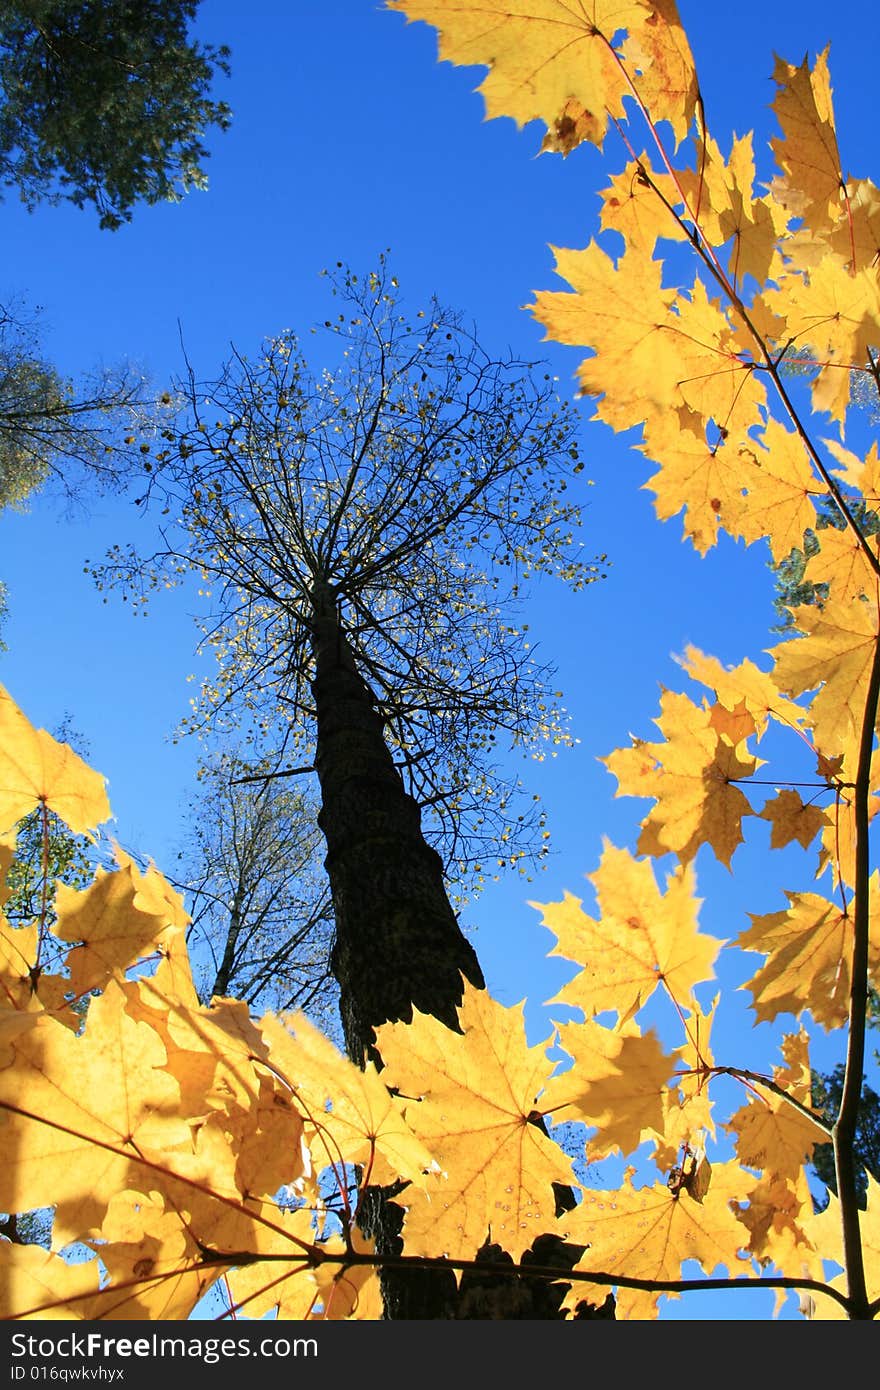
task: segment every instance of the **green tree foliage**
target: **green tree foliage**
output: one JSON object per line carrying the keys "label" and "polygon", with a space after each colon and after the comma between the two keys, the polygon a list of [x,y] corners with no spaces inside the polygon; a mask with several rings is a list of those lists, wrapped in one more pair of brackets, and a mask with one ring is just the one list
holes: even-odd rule
{"label": "green tree foliage", "polygon": [[191,42],[187,33],[198,7],[197,0],[11,0],[0,4],[0,183],[17,188],[29,209],[44,199],[67,199],[79,207],[95,205],[102,228],[115,229],[130,219],[135,203],[178,199],[190,189],[206,186],[204,133],[210,127],[228,128],[230,107],[209,95],[215,72],[228,73],[228,50]]}
{"label": "green tree foliage", "polygon": [[[856,1160],[856,1183],[860,1207],[866,1206],[869,1174],[876,1181],[880,1181],[880,1095],[866,1082],[863,1087],[854,1143],[854,1156]],[[839,1110],[845,1074],[845,1066],[841,1063],[829,1074],[816,1073],[813,1078],[813,1105],[832,1123]],[[816,1146],[812,1161],[817,1175],[829,1190],[837,1194],[833,1150],[830,1144]]]}
{"label": "green tree foliage", "polygon": [[130,471],[141,448],[133,432],[148,425],[150,407],[142,375],[129,366],[98,370],[78,384],[64,378],[43,354],[38,320],[14,308],[0,306],[0,507],[23,505],[34,491],[51,478],[68,501],[75,497],[86,479],[104,486],[118,484]]}
{"label": "green tree foliage", "polygon": [[[141,456],[142,440],[154,427],[154,410],[143,375],[128,364],[100,369],[76,383],[62,376],[43,354],[39,321],[16,306],[0,306],[0,511],[7,507],[22,509],[37,490],[47,483],[67,504],[80,503],[86,487],[117,487]],[[5,586],[0,581],[0,623],[7,607]]]}

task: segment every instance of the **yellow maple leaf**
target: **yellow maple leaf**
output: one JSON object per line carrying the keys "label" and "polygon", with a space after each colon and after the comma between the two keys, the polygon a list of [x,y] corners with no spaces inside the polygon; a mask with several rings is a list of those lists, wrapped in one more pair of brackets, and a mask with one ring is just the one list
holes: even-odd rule
{"label": "yellow maple leaf", "polygon": [[637,852],[660,856],[673,851],[683,864],[690,861],[704,842],[711,845],[718,859],[729,868],[732,854],[743,839],[741,824],[743,817],[753,814],[745,796],[734,783],[751,776],[760,763],[753,757],[741,757],[736,746],[713,726],[713,710],[695,705],[687,696],[664,691],[661,697],[661,715],[655,722],[665,737],[665,743],[635,741],[632,749],[617,750],[601,760],[618,779],[617,796],[630,795],[656,799],[656,805],[643,822]]}
{"label": "yellow maple leaf", "polygon": [[462,1034],[455,1034],[432,1017],[414,1012],[413,1024],[385,1024],[378,1031],[378,1047],[385,1064],[383,1079],[410,1100],[405,1112],[415,1131],[435,1154],[444,1174],[420,1192],[408,1189],[399,1200],[407,1206],[404,1235],[406,1253],[471,1258],[487,1239],[499,1244],[516,1260],[541,1233],[554,1229],[555,1202],[552,1183],[572,1184],[571,1162],[534,1121],[541,1112],[541,1097],[553,1065],[546,1056],[546,1045],[527,1046],[522,1005],[506,1009],[486,993],[467,986],[459,1013]]}
{"label": "yellow maple leaf", "polygon": [[826,1029],[843,1026],[848,1016],[850,999],[850,967],[853,939],[852,919],[849,911],[813,893],[787,893],[790,908],[761,916],[752,915],[752,926],[740,934],[735,944],[742,949],[762,952],[768,956],[766,963],[745,985],[753,997],[753,1005],[758,1022],[772,1020],[780,1013],[789,1012],[797,1016],[809,1009],[816,1021]]}
{"label": "yellow maple leaf", "polygon": [[[322,1244],[321,1250],[325,1258],[315,1269],[314,1274],[320,1302],[311,1317],[337,1321],[356,1317],[361,1320],[377,1320],[383,1316],[383,1301],[377,1268],[369,1265],[347,1263],[345,1257],[350,1249],[361,1256],[375,1253],[375,1242],[361,1233],[355,1226],[351,1228],[348,1242],[342,1235],[332,1236]],[[332,1256],[339,1256],[338,1263]]]}
{"label": "yellow maple leaf", "polygon": [[599,1131],[586,1142],[586,1159],[598,1161],[618,1149],[622,1154],[632,1153],[644,1139],[654,1137],[663,1130],[665,1092],[679,1059],[678,1053],[666,1053],[653,1030],[643,1034],[632,1021],[622,1029],[609,1029],[590,1020],[558,1026],[560,1044],[573,1062],[572,1068],[550,1079],[541,1103],[557,1122],[576,1118]]}
{"label": "yellow maple leaf", "polygon": [[236,1175],[237,1184],[245,1201],[255,1197],[271,1198],[282,1186],[293,1184],[306,1173],[308,1164],[304,1146],[304,1120],[285,1086],[274,1077],[263,1076],[261,1080],[258,1102],[244,1110],[240,1120],[237,1114],[231,1114],[227,1131],[238,1136]]}
{"label": "yellow maple leaf", "polygon": [[710,1072],[714,1062],[710,1044],[711,1031],[718,1002],[718,995],[706,1011],[692,997],[685,1021],[685,1041],[678,1051],[679,1062],[675,1086],[668,1087],[662,1096],[664,1116],[652,1157],[661,1171],[668,1172],[677,1164],[683,1150],[692,1153],[702,1148],[708,1137],[714,1137],[713,1105],[710,1095]]}
{"label": "yellow maple leaf", "polygon": [[877,578],[866,554],[866,548],[876,556],[880,555],[880,542],[877,535],[864,537],[864,542],[848,527],[842,530],[832,527],[825,527],[815,533],[820,544],[819,550],[807,558],[804,577],[808,583],[828,586],[828,598],[845,604],[854,599],[869,595],[876,590]]}
{"label": "yellow maple leaf", "polygon": [[[740,1207],[737,1217],[749,1234],[747,1251],[765,1267],[769,1262],[784,1276],[795,1279],[807,1277],[821,1281],[824,1277],[823,1262],[807,1232],[807,1224],[813,1212],[813,1201],[805,1171],[801,1168],[795,1178],[762,1177],[750,1194],[748,1204]],[[776,1292],[776,1313],[780,1309],[787,1295],[785,1288]]]}
{"label": "yellow maple leaf", "polygon": [[543,912],[542,922],[557,936],[557,944],[550,953],[578,962],[584,968],[559,992],[554,1001],[580,1008],[588,1019],[609,1009],[618,1012],[620,1024],[626,1022],[646,1003],[656,988],[663,986],[675,1001],[686,1004],[696,983],[714,978],[713,964],[722,943],[698,933],[697,915],[700,904],[694,895],[695,878],[690,866],[681,867],[668,877],[665,894],[658,888],[650,861],[635,859],[628,851],[615,848],[606,839],[599,869],[589,877],[596,890],[600,916],[595,920],[582,911],[581,900],[568,893],[560,904],[532,904]]}
{"label": "yellow maple leaf", "polygon": [[689,214],[710,246],[718,250],[728,242],[732,242],[728,263],[735,284],[741,283],[744,276],[750,275],[762,285],[768,277],[777,240],[788,222],[785,212],[775,201],[754,197],[755,168],[751,134],[734,139],[729,159],[725,160],[716,142],[707,133],[697,147],[696,171],[684,170],[679,175],[679,182],[685,196]]}
{"label": "yellow maple leaf", "polygon": [[847,216],[838,218],[837,225],[830,235],[828,240],[833,250],[842,257],[846,265],[856,271],[870,267],[876,269],[880,255],[880,191],[871,180],[850,180],[847,185]]}
{"label": "yellow maple leaf", "polygon": [[99,1269],[97,1261],[72,1263],[38,1245],[22,1244],[5,1240],[0,1243],[0,1320],[52,1319],[73,1321],[91,1317],[91,1302],[99,1284]]}
{"label": "yellow maple leaf", "polygon": [[[702,554],[715,543],[719,529],[750,544],[766,537],[777,562],[787,557],[792,548],[803,544],[803,532],[815,524],[816,512],[809,495],[814,489],[806,452],[800,438],[771,419],[757,439],[737,431],[714,444],[708,443],[703,422],[713,402],[706,397],[698,415],[659,415],[647,422],[642,452],[661,461],[660,469],[644,485],[656,494],[655,508],[662,521],[684,510],[685,534]],[[741,392],[737,403],[749,403]],[[726,396],[714,403],[726,407]]]}
{"label": "yellow maple leaf", "polygon": [[421,1185],[436,1165],[431,1148],[413,1131],[401,1102],[390,1093],[386,1073],[379,1074],[370,1062],[361,1070],[346,1058],[301,1014],[278,1017],[269,1013],[260,1020],[260,1031],[268,1049],[268,1062],[274,1075],[284,1080],[312,1132],[311,1147],[314,1161],[320,1166],[354,1162],[365,1166],[365,1182],[391,1182],[399,1178]]}
{"label": "yellow maple leaf", "polygon": [[804,443],[798,434],[785,428],[771,417],[754,444],[740,446],[742,503],[737,519],[740,534],[748,543],[763,536],[768,540],[774,560],[780,564],[794,547],[802,547],[804,532],[815,525],[816,511],[810,495],[816,488]]}
{"label": "yellow maple leaf", "polygon": [[[551,138],[544,148],[571,150],[575,134],[601,145],[610,117],[624,117],[623,96],[631,93],[630,82],[641,83],[656,120],[670,120],[680,141],[688,128],[696,97],[696,81],[690,52],[672,0],[584,0],[575,10],[564,0],[508,0],[502,10],[490,11],[476,0],[387,0],[388,8],[404,12],[410,21],[423,20],[438,29],[439,59],[461,65],[489,66],[490,72],[479,88],[485,100],[487,118],[510,116],[521,126],[537,118],[544,122]],[[612,43],[625,29],[635,42],[624,50],[630,67],[627,74]]]}
{"label": "yellow maple leaf", "polygon": [[[374,1242],[352,1225],[348,1240],[339,1234],[317,1237],[315,1214],[307,1209],[278,1213],[279,1232],[261,1241],[259,1254],[275,1254],[274,1260],[258,1260],[235,1269],[228,1275],[227,1282],[237,1315],[260,1319],[275,1310],[279,1320],[342,1320],[354,1317],[364,1320],[379,1320],[382,1316],[382,1299],[376,1265],[352,1262],[346,1258],[351,1252],[361,1256],[374,1253]],[[308,1243],[308,1253],[297,1251],[292,1238]],[[277,1258],[289,1253],[290,1259]]]}
{"label": "yellow maple leaf", "polygon": [[74,833],[92,836],[95,828],[112,816],[103,777],[89,768],[69,746],[56,740],[43,729],[34,729],[4,688],[0,686],[0,828],[6,832],[40,803],[55,813]]}
{"label": "yellow maple leaf", "polygon": [[[869,1172],[867,1180],[867,1200],[865,1212],[859,1212],[859,1224],[868,1300],[875,1303],[880,1299],[880,1184]],[[829,1201],[821,1212],[807,1216],[804,1223],[808,1236],[823,1259],[837,1265],[844,1265],[840,1203],[835,1194],[829,1192]],[[842,1320],[848,1315],[839,1302],[820,1293],[812,1293],[809,1316],[819,1320]],[[847,1277],[844,1272],[829,1280],[830,1286],[845,1296],[848,1291]]]}
{"label": "yellow maple leaf", "polygon": [[676,193],[670,175],[653,170],[646,154],[638,160],[628,163],[619,174],[612,176],[610,186],[603,191],[600,224],[603,230],[617,232],[623,238],[626,248],[650,259],[659,238],[683,241],[686,233],[661,197],[657,197],[657,187],[665,194],[668,203],[675,205]]}
{"label": "yellow maple leaf", "polygon": [[254,1253],[275,1256],[272,1260],[255,1260],[231,1270],[226,1278],[236,1317],[261,1318],[275,1309],[279,1318],[302,1320],[310,1317],[318,1298],[318,1289],[311,1254],[317,1239],[314,1213],[308,1208],[278,1211],[273,1218],[273,1228],[262,1231]]}
{"label": "yellow maple leaf", "polygon": [[782,642],[770,652],[774,662],[774,677],[781,690],[795,697],[816,690],[808,714],[817,750],[827,756],[845,755],[846,780],[854,780],[865,703],[878,635],[878,609],[876,600],[855,599],[846,603],[830,600],[821,607],[806,605],[794,609],[794,625],[805,635]]}
{"label": "yellow maple leaf", "polygon": [[597,405],[596,415],[617,430],[627,429],[668,406],[677,393],[680,370],[667,341],[660,349],[659,326],[668,322],[676,291],[662,287],[662,263],[646,259],[638,250],[627,253],[616,263],[595,242],[579,252],[553,247],[557,273],[571,285],[572,291],[544,291],[536,294],[532,311],[550,339],[561,343],[594,348],[596,355],[583,361],[578,370],[581,393],[603,397]]}
{"label": "yellow maple leaf", "polygon": [[[675,1192],[665,1182],[635,1189],[629,1173],[619,1191],[584,1191],[580,1205],[561,1222],[570,1241],[588,1247],[575,1269],[582,1272],[599,1271],[653,1282],[681,1280],[683,1262],[696,1259],[708,1276],[721,1266],[736,1275],[746,1235],[730,1204],[734,1199],[747,1199],[756,1180],[733,1162],[712,1167],[709,1187],[697,1201],[683,1188]],[[656,1317],[660,1291],[618,1287],[616,1317],[623,1319]],[[577,1292],[584,1297],[582,1284]]]}
{"label": "yellow maple leaf", "polygon": [[688,675],[714,691],[717,701],[731,711],[743,702],[755,721],[756,733],[759,740],[766,730],[769,718],[773,718],[787,727],[799,728],[805,721],[804,710],[783,694],[771,675],[760,670],[754,663],[747,659],[735,667],[725,667],[715,658],[707,655],[689,644],[679,662]]}
{"label": "yellow maple leaf", "polygon": [[839,469],[832,470],[845,484],[858,492],[867,503],[874,504],[880,501],[880,446],[874,440],[863,460],[832,438],[827,438],[822,441],[828,449],[841,465]]}
{"label": "yellow maple leaf", "polygon": [[0,1172],[0,1205],[4,1211],[25,1211],[48,1205],[56,1205],[55,1240],[59,1245],[82,1234],[84,1228],[99,1225],[113,1193],[126,1185],[129,1168],[146,1146],[171,1147],[188,1142],[191,1133],[176,1111],[179,1092],[175,1081],[164,1069],[165,1053],[160,1040],[149,1027],[126,1016],[121,988],[112,982],[104,994],[92,1001],[84,1035],[76,1036],[49,1015],[17,1012],[0,1017],[0,1035],[3,1039],[0,1096],[6,1160]]}
{"label": "yellow maple leaf", "polygon": [[771,141],[771,147],[784,176],[773,188],[783,205],[788,202],[795,214],[806,219],[813,233],[831,228],[839,213],[839,194],[845,183],[841,172],[826,48],[817,58],[811,70],[806,59],[797,67],[777,58],[774,73],[778,90],[772,106],[784,135]]}
{"label": "yellow maple leaf", "polygon": [[650,459],[662,461],[658,470],[642,486],[655,494],[655,510],[659,520],[667,520],[682,511],[684,533],[701,556],[717,543],[719,531],[723,529],[732,535],[738,534],[737,516],[742,506],[741,463],[737,442],[723,439],[710,444],[702,417],[687,409],[654,414],[645,424],[643,443],[637,447]]}
{"label": "yellow maple leaf", "polygon": [[868,350],[880,342],[880,287],[873,267],[852,273],[841,258],[829,253],[805,275],[794,273],[782,277],[778,288],[765,290],[764,297],[770,309],[785,320],[790,338],[814,353],[819,371],[812,388],[813,408],[844,422],[849,401],[851,385],[850,368],[861,368],[868,357]]}
{"label": "yellow maple leaf", "polygon": [[261,1073],[256,1065],[267,1057],[267,1048],[246,1004],[232,999],[215,999],[209,1007],[163,991],[163,981],[158,971],[156,977],[144,977],[123,985],[127,1011],[133,1019],[147,1023],[161,1039],[166,1051],[169,1071],[177,1078],[181,1093],[180,1112],[191,1118],[202,1117],[216,1110],[229,1114],[231,1105],[244,1114],[257,1105],[261,1087]]}
{"label": "yellow maple leaf", "polygon": [[699,90],[694,62],[689,43],[678,14],[676,0],[649,0],[650,15],[640,27],[630,23],[630,31],[621,48],[621,55],[631,74],[640,99],[655,121],[667,121],[672,126],[677,146],[686,137],[699,99]]}
{"label": "yellow maple leaf", "polygon": [[124,970],[143,957],[157,950],[172,922],[169,918],[169,904],[149,891],[151,885],[132,860],[125,856],[125,862],[115,871],[107,871],[98,866],[93,883],[81,890],[62,883],[57,886],[55,904],[57,919],[53,927],[54,934],[63,941],[79,943],[68,952],[66,965],[70,972],[70,989],[78,996],[102,987],[117,969]]}
{"label": "yellow maple leaf", "polygon": [[[725,1129],[736,1136],[735,1145],[739,1161],[747,1167],[761,1170],[766,1178],[796,1183],[804,1163],[811,1160],[815,1145],[829,1142],[828,1130],[797,1106],[752,1078],[750,1084],[753,1093],[746,1104],[738,1109],[724,1125]],[[810,1107],[810,1071],[807,1059],[808,1036],[801,1030],[800,1034],[787,1035],[782,1043],[787,1066],[775,1069],[773,1079],[796,1103]]]}
{"label": "yellow maple leaf", "polygon": [[98,1237],[84,1242],[98,1255],[110,1278],[85,1309],[83,1316],[103,1320],[185,1320],[215,1281],[224,1273],[222,1266],[205,1264],[203,1256],[189,1229],[185,1218],[177,1211],[167,1210],[162,1195],[125,1189],[112,1197]]}
{"label": "yellow maple leaf", "polygon": [[78,1032],[82,1021],[80,1015],[72,1008],[68,998],[71,988],[69,979],[42,969],[39,963],[40,947],[40,927],[35,921],[23,927],[12,928],[0,915],[0,998],[6,1008],[28,1011],[46,1010],[67,1026]]}
{"label": "yellow maple leaf", "polygon": [[758,816],[770,822],[772,828],[770,844],[772,849],[782,848],[796,840],[805,850],[815,837],[829,822],[829,816],[823,809],[813,804],[804,802],[798,792],[786,787],[765,804]]}

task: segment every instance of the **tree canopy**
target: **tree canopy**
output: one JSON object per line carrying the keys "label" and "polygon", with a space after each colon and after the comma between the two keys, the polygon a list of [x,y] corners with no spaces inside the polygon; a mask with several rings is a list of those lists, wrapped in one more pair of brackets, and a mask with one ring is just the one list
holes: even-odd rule
{"label": "tree canopy", "polygon": [[180,382],[183,416],[167,428],[149,471],[143,500],[162,502],[164,547],[151,557],[120,545],[95,572],[100,585],[123,585],[138,603],[154,589],[195,572],[205,593],[204,643],[218,663],[183,727],[190,730],[274,732],[279,771],[313,762],[312,636],[317,609],[331,599],[358,670],[370,689],[405,785],[424,812],[429,835],[455,877],[541,860],[547,849],[541,810],[500,757],[514,748],[537,757],[570,737],[551,668],[536,660],[517,616],[522,587],[535,575],[555,576],[577,589],[600,577],[601,563],[583,557],[580,485],[567,490],[580,473],[577,412],[559,400],[551,374],[528,363],[489,355],[457,312],[433,302],[408,320],[402,311],[396,283],[385,262],[363,279],[340,265],[331,285],[343,311],[322,325],[331,350],[321,372],[311,370],[292,331],[266,342],[256,360],[234,353],[215,380]]}
{"label": "tree canopy", "polygon": [[205,187],[206,131],[213,126],[225,131],[231,119],[230,107],[210,94],[215,73],[228,73],[228,49],[192,42],[187,33],[198,8],[198,0],[8,0],[0,5],[0,183],[17,189],[30,209],[43,200],[65,198],[79,207],[94,205],[102,228],[116,229],[131,218],[135,204],[178,199],[190,189]]}

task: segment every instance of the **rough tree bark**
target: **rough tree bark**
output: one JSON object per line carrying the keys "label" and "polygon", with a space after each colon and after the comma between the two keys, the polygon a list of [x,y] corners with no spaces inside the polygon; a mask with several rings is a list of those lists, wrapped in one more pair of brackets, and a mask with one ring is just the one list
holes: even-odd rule
{"label": "rough tree bark", "polygon": [[[369,1058],[381,1066],[373,1029],[387,1021],[411,1021],[414,1007],[458,1031],[457,1009],[462,1000],[462,976],[479,989],[486,986],[477,956],[461,930],[444,888],[442,860],[422,836],[420,808],[405,788],[392,759],[370,689],[358,671],[339,619],[334,587],[319,578],[313,583],[311,641],[315,664],[313,684],[317,729],[316,766],[323,804],[318,820],[327,842],[326,867],[331,886],[337,933],[330,963],[340,990],[340,1007],[348,1055],[362,1067]],[[486,1275],[463,1279],[459,1289],[452,1271],[383,1272],[386,1317],[413,1319],[557,1318],[565,1286],[495,1274],[487,1267]],[[392,1200],[400,1191],[374,1188],[368,1190],[359,1217],[362,1227],[376,1239],[379,1254],[400,1254],[403,1210]],[[550,1234],[539,1238],[524,1262],[571,1268],[582,1252]],[[478,1257],[488,1262],[508,1259],[498,1247],[486,1246]],[[580,1317],[613,1317],[612,1299],[601,1310],[583,1309]],[[557,1193],[558,1210],[567,1206],[566,1194]]]}

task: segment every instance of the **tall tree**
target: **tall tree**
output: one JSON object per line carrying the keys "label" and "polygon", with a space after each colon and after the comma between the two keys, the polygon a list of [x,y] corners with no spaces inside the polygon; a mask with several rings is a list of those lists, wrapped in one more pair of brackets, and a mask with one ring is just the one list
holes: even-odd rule
{"label": "tall tree", "polygon": [[231,113],[227,104],[209,95],[215,72],[228,73],[228,50],[194,42],[187,35],[198,8],[198,0],[8,0],[0,5],[0,183],[18,188],[24,202],[31,208],[41,200],[65,198],[80,207],[93,204],[102,228],[115,229],[130,219],[136,203],[178,199],[189,190],[206,186],[204,136],[208,127],[228,128]]}
{"label": "tall tree", "polygon": [[204,640],[217,656],[217,678],[206,683],[188,728],[252,728],[279,739],[279,774],[294,764],[317,770],[336,929],[333,961],[349,1053],[360,1060],[372,1050],[372,1028],[420,1009],[455,1027],[462,977],[483,982],[474,952],[461,931],[443,881],[511,863],[521,866],[546,852],[546,833],[537,806],[494,753],[499,740],[542,757],[547,742],[567,739],[547,668],[536,663],[515,617],[521,584],[534,573],[556,574],[577,588],[598,577],[575,536],[580,507],[563,497],[570,478],[579,472],[576,412],[558,402],[554,382],[526,364],[487,355],[457,313],[433,303],[408,322],[385,261],[363,281],[341,266],[332,284],[344,311],[325,323],[337,357],[318,377],[310,372],[292,333],[268,342],[254,363],[236,353],[215,381],[183,383],[190,414],[168,431],[148,490],[178,517],[152,561],[118,548],[98,574],[99,583],[120,582],[145,601],[152,586],[196,572],[213,594]]}
{"label": "tall tree", "polygon": [[[344,310],[324,325],[338,346],[336,363],[311,374],[292,333],[267,342],[257,363],[236,354],[211,383],[186,382],[189,418],[167,435],[150,488],[180,520],[151,562],[117,549],[97,578],[123,583],[145,600],[152,586],[192,571],[211,587],[214,603],[204,635],[217,657],[217,678],[206,683],[190,728],[253,725],[259,738],[276,731],[283,755],[317,772],[335,927],[332,961],[348,1055],[378,1061],[374,1030],[387,1021],[411,1021],[415,1009],[458,1031],[464,980],[482,988],[483,973],[447,894],[447,877],[480,874],[490,853],[499,867],[546,853],[546,833],[517,781],[500,768],[494,749],[499,736],[542,757],[546,740],[565,741],[563,714],[513,615],[521,584],[534,573],[554,574],[581,588],[600,572],[580,555],[578,504],[562,499],[570,478],[579,473],[576,413],[559,403],[550,374],[536,375],[532,365],[488,355],[457,314],[433,302],[410,323],[400,311],[396,284],[384,263],[363,281],[341,266],[332,286]],[[452,1276],[385,1274],[388,1316],[451,1316],[457,1293]],[[389,1192],[374,1190],[360,1217],[383,1251],[398,1252],[401,1214]],[[549,1315],[541,1287],[531,1316]]]}

